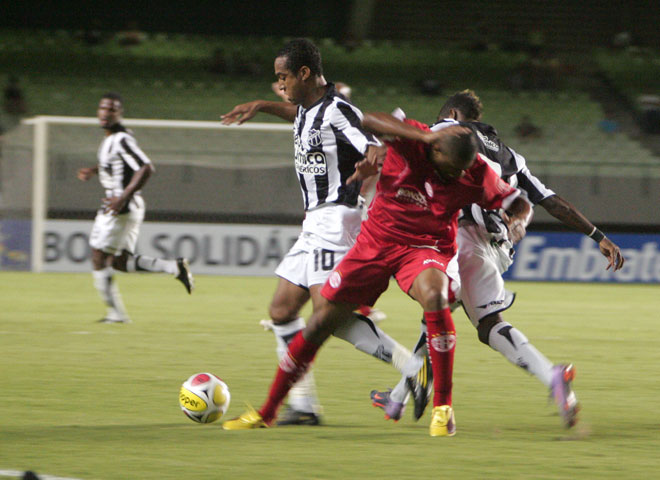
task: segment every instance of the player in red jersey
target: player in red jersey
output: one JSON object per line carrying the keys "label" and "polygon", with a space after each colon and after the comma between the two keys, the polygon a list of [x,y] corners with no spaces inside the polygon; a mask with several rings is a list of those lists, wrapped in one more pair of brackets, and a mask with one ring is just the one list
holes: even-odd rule
{"label": "player in red jersey", "polygon": [[[402,289],[423,307],[428,329],[428,340],[434,376],[434,405],[430,436],[453,436],[456,430],[451,404],[453,363],[456,335],[449,308],[449,268],[456,251],[457,216],[462,207],[474,203],[489,209],[529,209],[528,203],[518,197],[519,191],[505,183],[477,154],[476,138],[469,128],[454,126],[432,133],[428,126],[412,120],[400,121],[387,114],[366,114],[363,126],[377,134],[397,136],[389,145],[374,201],[356,243],[335,269],[321,290],[322,300],[316,308],[305,329],[294,337],[280,363],[267,399],[259,411],[250,410],[239,417],[224,423],[223,428],[230,430],[269,427],[291,385],[305,372],[321,345],[359,304],[373,305],[388,286],[390,277],[394,275]],[[355,178],[375,173],[375,167],[366,160],[357,163]]]}

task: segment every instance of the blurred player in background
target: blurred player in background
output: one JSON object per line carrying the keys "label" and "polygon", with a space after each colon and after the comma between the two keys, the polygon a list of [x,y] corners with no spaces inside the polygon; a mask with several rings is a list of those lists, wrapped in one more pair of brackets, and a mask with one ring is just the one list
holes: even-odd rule
{"label": "blurred player in background", "polygon": [[[274,64],[278,87],[286,102],[275,102],[259,100],[239,105],[222,117],[223,124],[243,123],[261,112],[277,116],[293,123],[294,135],[295,166],[303,197],[305,216],[300,236],[275,271],[279,279],[269,310],[279,358],[284,358],[289,343],[306,325],[300,314],[301,307],[311,298],[314,310],[321,300],[320,289],[332,270],[353,245],[360,230],[361,210],[358,205],[361,181],[349,181],[358,163],[366,156],[376,163],[383,157],[385,149],[375,137],[361,128],[362,112],[338,93],[334,84],[327,82],[323,76],[320,52],[314,44],[305,39],[296,39],[284,46],[277,54]],[[422,362],[386,334],[364,315],[354,315],[334,333],[358,349],[395,366],[406,376],[414,375]],[[320,408],[311,371],[300,379],[288,396],[289,407],[279,418],[278,425],[318,425],[320,421]],[[409,365],[410,371],[400,370],[403,364]]]}
{"label": "blurred player in background", "polygon": [[105,193],[102,208],[98,211],[90,237],[94,284],[107,307],[107,312],[101,323],[125,323],[130,321],[114,278],[114,271],[133,272],[140,271],[169,273],[183,284],[189,294],[193,288],[193,278],[186,259],[168,260],[138,255],[134,255],[140,228],[145,214],[145,203],[140,192],[154,170],[151,161],[138,146],[133,134],[122,125],[123,101],[118,93],[107,93],[101,98],[97,113],[101,128],[105,130],[105,138],[98,149],[98,166],[78,169],[77,177],[84,182],[97,174]]}
{"label": "blurred player in background", "polygon": [[[505,289],[502,275],[513,262],[513,245],[521,240],[532,217],[532,212],[515,215],[483,209],[477,204],[464,208],[460,218],[457,240],[459,253],[458,260],[461,285],[460,299],[467,315],[477,330],[479,340],[499,352],[512,363],[522,368],[540,380],[549,390],[556,403],[564,425],[571,428],[577,421],[578,403],[571,386],[575,371],[571,364],[554,364],[532,345],[523,333],[502,318],[502,312],[510,307],[514,300],[514,294]],[[457,124],[469,126],[479,138],[479,153],[505,181],[521,190],[523,197],[533,205],[539,205],[567,226],[588,236],[598,243],[600,251],[608,260],[607,269],[618,270],[625,264],[619,247],[606,237],[572,205],[544,185],[528,169],[525,158],[501,142],[494,127],[480,122],[483,104],[472,90],[465,90],[450,97],[440,110],[437,123],[432,126],[431,130]],[[371,394],[373,405],[384,408],[388,416],[402,408],[408,395],[409,381],[403,378],[391,393],[374,391]],[[426,406],[423,394],[414,396],[420,403],[415,405],[415,419],[420,419]],[[422,335],[415,349],[416,354],[424,356],[425,334],[423,325]],[[430,381],[431,370],[427,368],[428,378],[418,380],[418,389]]]}
{"label": "blurred player in background", "polygon": [[[431,132],[428,126],[409,120],[404,123],[387,114],[367,114],[363,123],[366,128],[380,135],[396,136],[388,144],[387,156],[378,183],[378,191],[355,245],[334,270],[322,288],[322,296],[306,328],[294,338],[280,364],[266,401],[259,411],[250,410],[236,419],[225,422],[223,428],[230,430],[259,428],[269,426],[290,386],[309,367],[322,343],[343,323],[357,304],[372,305],[387,288],[392,274],[396,278],[402,290],[422,305],[429,330],[430,353],[434,372],[434,407],[430,430],[431,436],[453,436],[456,430],[452,405],[452,375],[456,336],[449,308],[450,294],[449,289],[455,246],[457,214],[463,206],[476,202],[487,208],[530,209],[526,201],[518,199],[519,191],[505,183],[477,154],[477,140],[467,127],[454,126],[439,132]],[[360,164],[356,175],[360,176],[363,171]]]}

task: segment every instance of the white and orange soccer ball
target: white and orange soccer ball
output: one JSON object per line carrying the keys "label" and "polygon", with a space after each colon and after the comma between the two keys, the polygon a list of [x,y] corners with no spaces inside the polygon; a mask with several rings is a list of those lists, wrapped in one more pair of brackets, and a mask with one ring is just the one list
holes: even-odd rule
{"label": "white and orange soccer ball", "polygon": [[193,375],[184,382],[181,387],[179,397],[179,401],[181,409],[186,416],[192,420],[199,423],[210,423],[219,419],[228,409],[230,402],[230,392],[226,384],[218,377],[210,373],[198,373]]}

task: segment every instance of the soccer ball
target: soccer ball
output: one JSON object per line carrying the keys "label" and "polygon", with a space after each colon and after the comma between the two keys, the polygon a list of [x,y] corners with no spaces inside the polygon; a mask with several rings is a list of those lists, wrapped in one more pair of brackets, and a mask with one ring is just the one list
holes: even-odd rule
{"label": "soccer ball", "polygon": [[193,375],[184,382],[181,387],[179,397],[179,403],[182,410],[185,415],[192,420],[199,423],[210,423],[219,419],[228,409],[230,402],[230,393],[226,384],[218,377],[210,373],[198,373]]}

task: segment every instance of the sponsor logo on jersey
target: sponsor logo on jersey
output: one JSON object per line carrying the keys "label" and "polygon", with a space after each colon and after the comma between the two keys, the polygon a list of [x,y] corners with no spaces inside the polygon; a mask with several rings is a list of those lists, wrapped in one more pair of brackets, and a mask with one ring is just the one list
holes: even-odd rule
{"label": "sponsor logo on jersey", "polygon": [[296,142],[295,149],[295,166],[296,170],[299,174],[322,175],[326,175],[327,169],[326,158],[324,152],[309,152],[300,146],[299,142]]}
{"label": "sponsor logo on jersey", "polygon": [[396,198],[409,203],[413,203],[425,209],[429,209],[427,200],[421,193],[414,190],[407,189],[403,188],[399,188],[396,194]]}
{"label": "sponsor logo on jersey", "polygon": [[338,271],[333,271],[329,277],[328,280],[330,287],[337,289],[341,283],[341,275]]}
{"label": "sponsor logo on jersey", "polygon": [[317,147],[322,144],[322,140],[321,131],[314,129],[310,129],[308,133],[308,144],[313,147]]}
{"label": "sponsor logo on jersey", "polygon": [[453,349],[456,343],[456,336],[454,332],[449,332],[433,336],[430,343],[432,348],[436,351],[442,353],[448,352]]}
{"label": "sponsor logo on jersey", "polygon": [[477,130],[476,132],[479,138],[486,148],[493,151],[498,152],[499,150],[499,145],[494,141],[490,139],[485,135],[481,132]]}
{"label": "sponsor logo on jersey", "polygon": [[446,266],[441,262],[435,259],[426,259],[423,261],[423,265],[426,265],[430,263],[435,263],[442,267]]}

